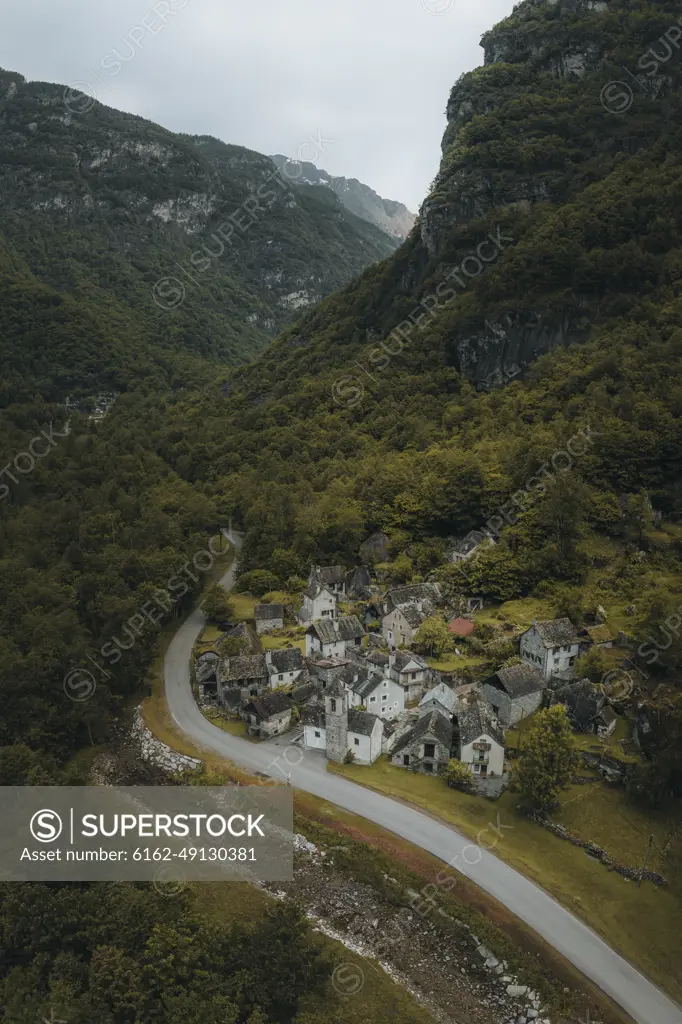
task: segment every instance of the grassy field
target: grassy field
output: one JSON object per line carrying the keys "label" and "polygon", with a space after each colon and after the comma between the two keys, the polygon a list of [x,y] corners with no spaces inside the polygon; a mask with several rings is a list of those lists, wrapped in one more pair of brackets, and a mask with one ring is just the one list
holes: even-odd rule
{"label": "grassy field", "polygon": [[[682,887],[679,870],[682,866],[682,848],[678,840],[663,858],[658,851],[663,850],[676,823],[668,816],[634,811],[621,789],[608,789],[599,783],[570,787],[555,818],[582,836],[600,843],[615,859],[634,865],[642,865],[650,833],[654,834],[657,849],[652,850],[649,866],[671,880],[669,888],[660,889],[647,882],[640,888],[586,855],[584,851],[542,829],[517,811],[518,795],[507,791],[495,802],[449,789],[441,779],[401,770],[382,758],[370,767],[329,764],[332,771],[430,812],[475,839],[499,815],[501,823],[508,826],[494,853],[540,884],[678,1000],[682,998],[682,984],[677,953],[682,922]],[[490,844],[490,829],[482,842]]]}
{"label": "grassy field", "polygon": [[430,667],[445,672],[451,672],[462,671],[467,668],[475,669],[485,665],[488,659],[482,656],[459,656],[454,653],[450,653],[440,658],[426,658],[427,662]]}
{"label": "grassy field", "polygon": [[284,603],[290,600],[292,595],[283,591],[278,591],[272,592],[267,595],[267,602],[262,598],[256,597],[250,594],[231,591],[229,598],[231,604],[234,610],[234,618],[239,621],[244,621],[253,619],[255,605],[262,603]]}
{"label": "grassy field", "polygon": [[260,640],[263,651],[268,650],[278,650],[287,648],[298,647],[305,656],[305,631],[299,627],[294,627],[280,630],[275,633],[265,634],[261,635]]}

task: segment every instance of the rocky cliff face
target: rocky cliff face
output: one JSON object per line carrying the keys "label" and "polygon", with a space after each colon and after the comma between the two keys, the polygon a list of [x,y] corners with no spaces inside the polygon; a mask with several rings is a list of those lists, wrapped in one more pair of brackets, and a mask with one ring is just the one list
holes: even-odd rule
{"label": "rocky cliff face", "polygon": [[415,223],[416,215],[410,212],[405,205],[399,202],[382,198],[372,189],[355,178],[349,179],[339,176],[333,176],[309,162],[290,160],[286,157],[279,154],[270,157],[277,167],[284,170],[292,180],[302,185],[329,187],[339,198],[344,207],[357,216],[379,228],[394,238],[403,239],[407,237]]}
{"label": "rocky cliff face", "polygon": [[[644,2],[626,0],[608,5],[602,0],[523,0],[506,19],[482,37],[485,65],[457,81],[449,98],[441,168],[432,191],[419,212],[420,241],[430,268],[441,274],[464,252],[462,237],[486,236],[484,225],[513,221],[516,242],[600,181],[606,179],[624,157],[646,151],[658,133],[653,104],[663,101],[660,112],[665,118],[665,103],[675,90],[675,75],[661,61],[651,74],[640,73],[647,42],[670,27],[673,10],[655,12]],[[457,366],[482,388],[512,379],[537,357],[556,346],[583,341],[590,334],[586,324],[601,311],[586,281],[577,286],[568,279],[560,302],[529,286],[525,293],[507,297],[504,308],[487,309],[483,321],[450,340],[449,349]],[[623,119],[635,101],[640,105],[629,121]],[[486,282],[478,282],[483,292],[496,290]]]}

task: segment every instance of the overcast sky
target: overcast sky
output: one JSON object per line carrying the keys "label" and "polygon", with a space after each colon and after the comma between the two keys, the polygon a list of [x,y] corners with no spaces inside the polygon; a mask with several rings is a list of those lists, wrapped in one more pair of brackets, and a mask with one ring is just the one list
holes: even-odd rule
{"label": "overcast sky", "polygon": [[210,135],[266,153],[297,154],[334,174],[358,178],[386,197],[400,200],[416,211],[437,171],[447,94],[460,74],[481,64],[480,35],[512,10],[512,0],[190,0],[27,0],[4,7],[0,40],[0,67],[19,72],[29,79],[64,83],[92,93],[105,104],[149,118],[175,131]]}

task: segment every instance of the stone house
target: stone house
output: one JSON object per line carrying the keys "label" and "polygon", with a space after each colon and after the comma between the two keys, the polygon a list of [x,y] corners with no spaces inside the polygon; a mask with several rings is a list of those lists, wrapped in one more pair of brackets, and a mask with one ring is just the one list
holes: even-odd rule
{"label": "stone house", "polygon": [[304,590],[301,608],[297,613],[297,619],[300,625],[306,625],[317,620],[325,620],[337,618],[337,598],[333,591],[321,584],[314,582]]}
{"label": "stone house", "polygon": [[[269,677],[265,657],[261,655],[229,657],[219,664],[218,673],[218,699],[228,706],[233,706],[234,691],[240,691],[242,699],[246,700],[250,697],[256,697],[267,691],[269,687]],[[229,702],[226,698],[226,691],[232,691],[232,698]]]}
{"label": "stone house", "polygon": [[569,680],[574,676],[574,663],[580,652],[580,638],[577,630],[568,617],[541,622],[536,622],[520,636],[520,654],[524,663],[532,665],[539,669],[546,680],[553,678]]}
{"label": "stone house", "polygon": [[466,560],[471,557],[484,545],[495,543],[490,536],[476,530],[472,530],[464,537],[454,542],[448,551],[448,558],[453,563],[458,563]]}
{"label": "stone house", "polygon": [[206,651],[195,658],[195,677],[200,689],[200,693],[202,697],[213,697],[217,696],[217,677],[219,662],[219,655],[214,651]]}
{"label": "stone house", "polygon": [[335,626],[338,637],[344,642],[344,653],[351,651],[361,649],[365,631],[360,621],[356,615],[348,615],[346,616],[341,616],[335,621]]}
{"label": "stone house", "polygon": [[281,604],[259,604],[255,606],[254,615],[257,635],[261,635],[284,627],[284,606]]}
{"label": "stone house", "polygon": [[273,693],[247,702],[243,708],[241,717],[245,721],[250,735],[256,735],[263,739],[286,732],[290,726],[293,706],[293,700],[285,693]]}
{"label": "stone house", "polygon": [[478,780],[482,781],[491,776],[501,777],[504,773],[505,752],[503,731],[499,723],[486,704],[478,700],[462,704],[457,710],[454,733],[454,754],[457,759],[469,767],[471,774]]}
{"label": "stone house", "polygon": [[399,606],[421,601],[429,601],[435,605],[443,598],[439,583],[420,583],[418,584],[409,584],[391,589],[381,598],[377,599],[376,606],[379,613],[378,617],[382,618]]}
{"label": "stone house", "polygon": [[399,605],[382,618],[382,633],[390,648],[403,647],[411,644],[418,629],[427,619],[434,614],[434,605],[427,599],[419,599],[414,602]]}
{"label": "stone house", "polygon": [[394,650],[389,656],[389,676],[404,689],[406,702],[417,700],[421,698],[427,686],[430,676],[430,671],[424,658],[409,651]]}
{"label": "stone house", "polygon": [[306,666],[304,657],[299,647],[276,650],[269,650],[265,652],[266,664],[269,676],[269,684],[271,690],[292,685],[301,679],[306,672]]}
{"label": "stone house", "polygon": [[437,711],[450,721],[457,705],[457,695],[453,689],[445,683],[441,682],[431,689],[424,695],[419,704],[419,712],[420,716],[431,713],[433,711]]}
{"label": "stone house", "polygon": [[566,709],[571,724],[577,731],[605,736],[611,735],[615,728],[618,716],[608,703],[603,689],[586,678],[559,687],[552,692],[552,704],[563,703]]}
{"label": "stone house", "polygon": [[306,630],[306,656],[310,658],[318,655],[325,659],[336,657],[343,657],[345,650],[345,643],[337,634],[334,621],[330,619],[321,619],[311,623]]}
{"label": "stone house", "polygon": [[502,725],[507,728],[534,713],[542,704],[545,681],[539,669],[533,665],[523,663],[500,669],[485,681],[481,689],[481,697],[494,711]]}
{"label": "stone house", "polygon": [[394,719],[405,710],[405,690],[388,675],[379,675],[355,665],[350,665],[341,675],[341,680],[347,689],[350,708],[364,707],[368,711],[386,721]]}
{"label": "stone house", "polygon": [[306,630],[306,656],[310,657],[319,654],[324,658],[345,656],[347,648],[361,648],[364,630],[357,616],[343,616],[336,620],[324,619],[311,623]]}
{"label": "stone house", "polygon": [[317,685],[318,689],[324,691],[334,682],[339,679],[342,671],[351,663],[349,659],[345,657],[330,657],[326,658],[319,655],[305,658],[312,679]]}
{"label": "stone house", "polygon": [[324,695],[323,701],[305,709],[302,718],[304,727],[303,742],[307,748],[324,750],[329,760],[343,764],[350,751],[356,763],[366,765],[373,763],[382,753],[383,725],[380,718],[367,712],[349,709],[348,695],[343,685],[337,682]]}
{"label": "stone house", "polygon": [[393,764],[414,771],[430,774],[439,774],[446,768],[451,756],[453,737],[453,724],[436,710],[418,719],[416,724],[398,737],[394,743],[390,757]]}
{"label": "stone house", "polygon": [[326,567],[318,566],[312,566],[308,579],[308,585],[311,586],[315,585],[324,587],[338,598],[343,598],[346,594],[346,571],[344,567],[340,565]]}

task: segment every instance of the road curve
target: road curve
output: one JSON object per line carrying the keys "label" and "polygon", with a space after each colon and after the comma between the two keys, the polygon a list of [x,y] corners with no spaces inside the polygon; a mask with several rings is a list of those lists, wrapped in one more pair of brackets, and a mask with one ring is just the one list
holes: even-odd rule
{"label": "road curve", "polygon": [[[195,641],[204,624],[204,614],[198,609],[178,628],[165,657],[165,690],[169,710],[176,725],[199,746],[212,751],[253,772],[261,772],[280,779],[289,774],[293,786],[364,817],[434,855],[446,863],[450,863],[515,914],[604,991],[639,1024],[682,1024],[682,1009],[613,950],[600,937],[560,905],[550,895],[487,850],[472,843],[451,828],[411,808],[326,771],[318,753],[291,748],[255,744],[229,734],[212,725],[197,708],[190,685],[190,656]],[[233,586],[236,560],[221,581],[228,590]],[[238,550],[242,540],[236,535],[231,538]]]}

